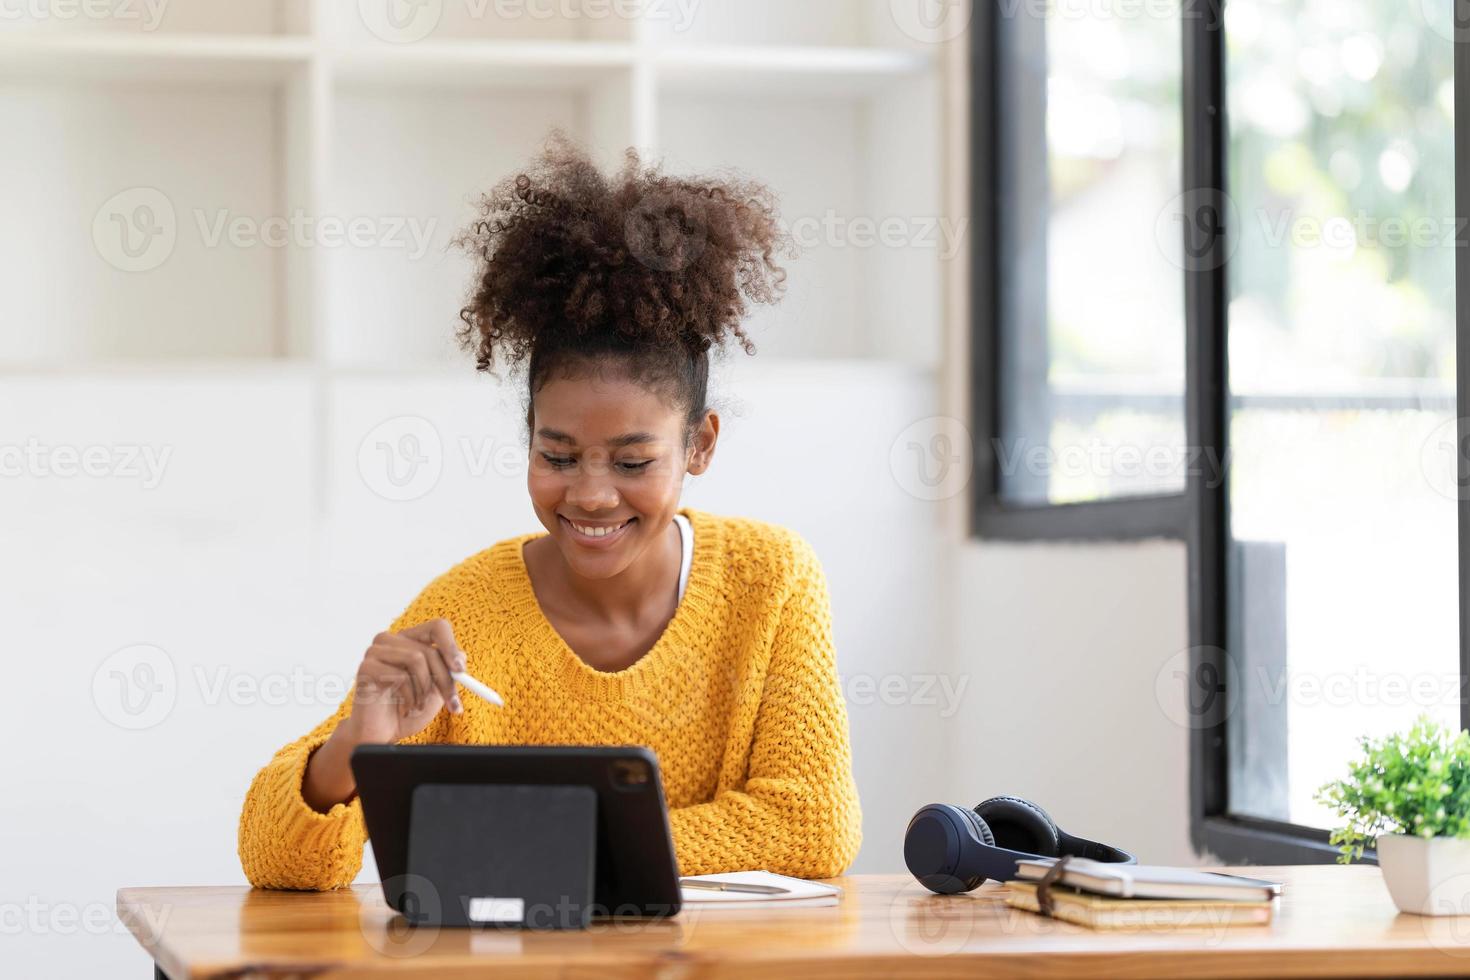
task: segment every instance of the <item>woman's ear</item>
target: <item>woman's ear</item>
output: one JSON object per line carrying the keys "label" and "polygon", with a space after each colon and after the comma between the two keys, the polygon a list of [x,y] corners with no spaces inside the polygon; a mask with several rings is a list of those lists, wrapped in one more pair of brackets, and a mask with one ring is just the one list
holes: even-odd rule
{"label": "woman's ear", "polygon": [[692,438],[688,463],[686,467],[687,474],[700,475],[708,469],[714,452],[719,430],[719,418],[716,412],[709,410],[705,414],[701,422],[696,428]]}

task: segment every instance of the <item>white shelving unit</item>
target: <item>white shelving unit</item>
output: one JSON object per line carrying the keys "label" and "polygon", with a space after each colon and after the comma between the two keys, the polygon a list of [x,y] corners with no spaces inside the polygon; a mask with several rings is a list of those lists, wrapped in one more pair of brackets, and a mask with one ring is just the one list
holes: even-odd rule
{"label": "white shelving unit", "polygon": [[[786,302],[755,317],[754,335],[765,356],[878,359],[933,366],[940,356],[939,247],[863,243],[864,228],[897,218],[911,237],[941,213],[936,48],[903,35],[881,0],[702,0],[687,24],[677,23],[679,4],[659,4],[639,20],[606,16],[613,4],[476,2],[456,0],[390,7],[401,0],[171,0],[154,26],[144,4],[126,6],[138,19],[0,19],[0,213],[0,371],[66,370],[127,365],[305,362],[328,373],[465,368],[452,337],[470,266],[448,243],[473,216],[473,198],[526,162],[553,126],[563,127],[612,165],[632,145],[676,171],[736,167],[774,186],[787,223],[804,234]],[[144,235],[172,227],[171,247]],[[430,20],[385,21],[386,11],[421,17]],[[355,223],[363,233],[356,242],[338,242]]]}

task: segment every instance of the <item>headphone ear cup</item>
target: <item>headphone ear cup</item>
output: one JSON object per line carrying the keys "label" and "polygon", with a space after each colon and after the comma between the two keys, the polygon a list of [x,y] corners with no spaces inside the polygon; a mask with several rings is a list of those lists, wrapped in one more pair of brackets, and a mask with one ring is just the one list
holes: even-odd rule
{"label": "headphone ear cup", "polygon": [[990,846],[995,846],[995,837],[987,823],[973,810],[960,807],[960,811],[975,830],[981,841]]}
{"label": "headphone ear cup", "polygon": [[1060,852],[1060,840],[1058,827],[1038,805],[1017,797],[1003,796],[989,799],[975,806],[973,812],[982,823],[986,825],[996,845],[1007,849],[1049,857],[1057,857]]}

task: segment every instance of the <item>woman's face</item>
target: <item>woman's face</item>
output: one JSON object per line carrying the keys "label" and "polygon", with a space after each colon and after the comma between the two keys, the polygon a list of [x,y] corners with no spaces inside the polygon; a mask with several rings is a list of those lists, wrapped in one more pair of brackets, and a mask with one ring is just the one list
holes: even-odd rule
{"label": "woman's face", "polygon": [[683,438],[684,414],[647,389],[612,372],[590,371],[577,378],[551,378],[533,395],[531,444],[528,489],[536,513],[574,572],[588,578],[610,578],[627,568],[663,533],[677,510],[685,473],[700,474],[708,467],[718,430],[718,417],[710,411],[686,450]]}

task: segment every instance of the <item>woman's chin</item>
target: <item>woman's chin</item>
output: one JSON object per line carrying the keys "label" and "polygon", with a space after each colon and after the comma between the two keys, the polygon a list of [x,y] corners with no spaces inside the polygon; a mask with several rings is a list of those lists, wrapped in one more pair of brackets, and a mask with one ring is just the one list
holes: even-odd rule
{"label": "woman's chin", "polygon": [[621,571],[628,563],[628,557],[631,553],[624,543],[615,547],[594,549],[587,547],[574,540],[559,539],[558,544],[568,566],[579,575],[585,578],[609,578]]}

